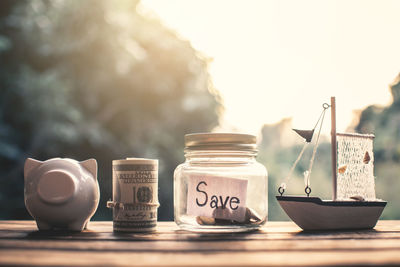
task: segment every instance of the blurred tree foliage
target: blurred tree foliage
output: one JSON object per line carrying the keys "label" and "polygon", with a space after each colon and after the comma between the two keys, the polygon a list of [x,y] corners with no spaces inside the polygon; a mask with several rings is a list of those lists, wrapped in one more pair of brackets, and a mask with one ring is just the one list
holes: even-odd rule
{"label": "blurred tree foliage", "polygon": [[23,166],[26,156],[44,160],[53,157],[68,157],[80,160],[95,157],[99,164],[99,180],[101,188],[101,201],[95,219],[111,219],[111,212],[105,209],[105,202],[111,198],[111,160],[129,157],[147,157],[160,159],[159,187],[160,219],[173,219],[172,189],[174,168],[183,160],[183,137],[185,133],[209,131],[217,125],[222,108],[220,97],[212,85],[207,68],[207,59],[194,50],[189,42],[179,39],[175,33],[164,27],[157,19],[141,14],[139,1],[125,0],[112,1],[102,0],[57,0],[51,1],[41,0],[25,1],[3,0],[0,4],[0,77],[0,219],[18,219],[29,218],[23,204]]}
{"label": "blurred tree foliage", "polygon": [[383,218],[390,219],[400,219],[400,209],[397,207],[400,202],[400,196],[399,192],[400,184],[400,111],[400,73],[390,86],[390,90],[392,97],[392,104],[386,107],[370,106],[361,112],[359,123],[354,127],[356,131],[363,133],[375,133],[374,145],[375,163],[375,168],[377,196],[388,201],[388,204],[383,213]]}
{"label": "blurred tree foliage", "polygon": [[361,112],[359,123],[355,127],[355,131],[363,133],[373,133],[377,136],[374,141],[375,145],[375,155],[377,164],[378,163],[386,161],[400,163],[400,74],[390,86],[390,89],[392,97],[392,104],[387,107],[370,106]]}

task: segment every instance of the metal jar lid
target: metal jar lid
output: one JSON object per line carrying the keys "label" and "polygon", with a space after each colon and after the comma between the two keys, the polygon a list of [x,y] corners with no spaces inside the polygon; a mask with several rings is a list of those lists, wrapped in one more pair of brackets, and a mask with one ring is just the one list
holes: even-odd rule
{"label": "metal jar lid", "polygon": [[125,159],[114,160],[111,162],[115,165],[133,165],[131,164],[138,165],[154,165],[157,169],[158,167],[158,161],[157,159],[139,158],[135,158],[129,157]]}
{"label": "metal jar lid", "polygon": [[237,150],[244,151],[257,152],[256,140],[256,136],[247,134],[229,133],[194,133],[185,135],[185,150]]}

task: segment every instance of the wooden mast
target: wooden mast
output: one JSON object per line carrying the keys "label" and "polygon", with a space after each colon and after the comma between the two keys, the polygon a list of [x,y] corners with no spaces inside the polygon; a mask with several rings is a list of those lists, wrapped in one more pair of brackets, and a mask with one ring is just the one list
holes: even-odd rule
{"label": "wooden mast", "polygon": [[335,201],[337,197],[337,152],[336,131],[336,108],[335,97],[331,97],[331,147],[332,167],[332,172],[333,192],[333,200]]}

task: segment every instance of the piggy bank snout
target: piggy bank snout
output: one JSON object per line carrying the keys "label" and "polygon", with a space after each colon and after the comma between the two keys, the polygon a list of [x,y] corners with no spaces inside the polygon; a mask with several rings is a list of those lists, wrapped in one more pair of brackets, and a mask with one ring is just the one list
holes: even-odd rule
{"label": "piggy bank snout", "polygon": [[73,197],[76,191],[77,186],[76,179],[73,174],[63,170],[50,170],[43,174],[38,183],[37,192],[41,200],[50,204],[61,204],[66,202]]}

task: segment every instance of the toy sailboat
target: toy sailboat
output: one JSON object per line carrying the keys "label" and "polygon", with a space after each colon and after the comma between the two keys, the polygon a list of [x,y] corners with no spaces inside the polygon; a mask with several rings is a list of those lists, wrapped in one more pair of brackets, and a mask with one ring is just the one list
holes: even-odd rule
{"label": "toy sailboat", "polygon": [[[299,155],[285,180],[280,186],[278,190],[280,196],[276,196],[279,203],[288,216],[300,227],[304,230],[323,230],[370,229],[375,226],[387,203],[388,202],[376,199],[375,194],[375,185],[373,171],[373,135],[367,134],[336,133],[336,107],[335,98],[331,96],[331,106],[327,103],[323,104],[323,110],[313,130],[294,130],[306,141]],[[311,190],[310,183],[310,175],[317,148],[325,113],[328,108],[331,108],[331,142],[332,164],[333,200],[322,200],[317,197],[310,197]],[[319,129],[308,170],[304,173],[305,185],[305,192],[308,196],[284,196],[286,185],[290,177],[308,144],[311,142],[314,132],[320,122]]]}

